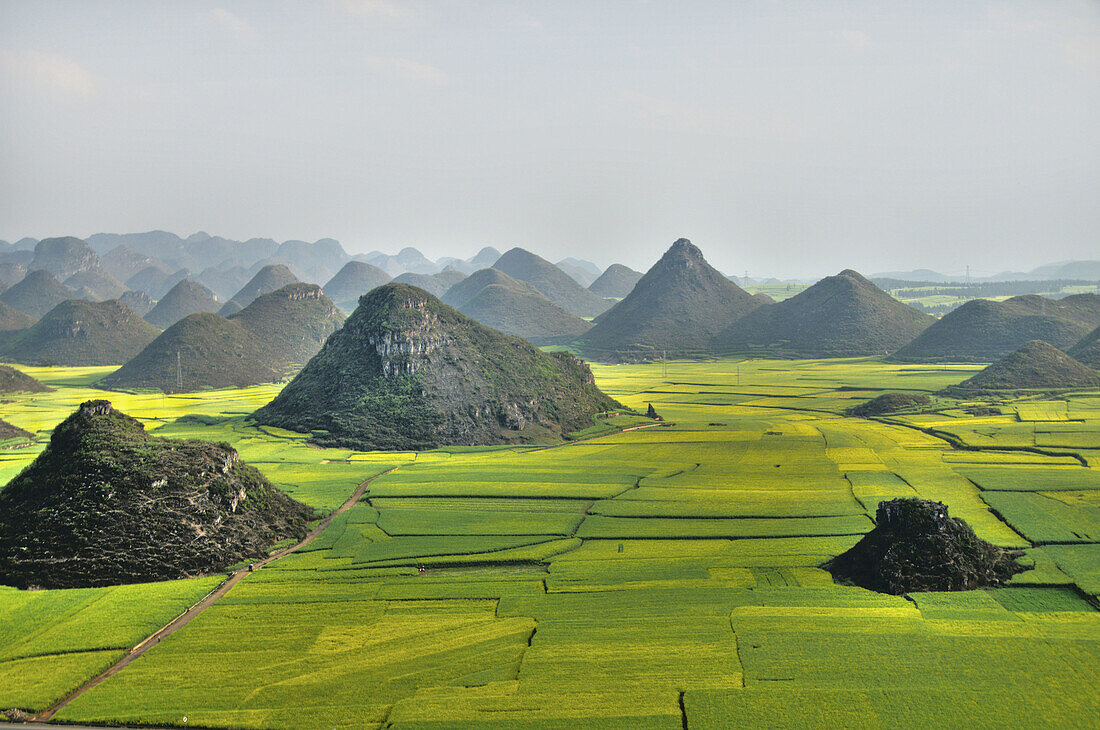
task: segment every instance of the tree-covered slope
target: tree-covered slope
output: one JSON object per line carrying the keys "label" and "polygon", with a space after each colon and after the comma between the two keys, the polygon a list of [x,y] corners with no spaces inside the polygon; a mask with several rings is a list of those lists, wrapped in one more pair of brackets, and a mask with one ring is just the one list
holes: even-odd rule
{"label": "tree-covered slope", "polygon": [[1100,369],[1100,327],[1097,327],[1069,350],[1068,353],[1077,360],[1095,369]]}
{"label": "tree-covered slope", "polygon": [[365,449],[422,449],[454,444],[522,443],[558,437],[591,424],[595,414],[619,405],[596,387],[588,367],[568,353],[544,354],[527,342],[482,326],[416,287],[391,283],[378,288],[363,297],[357,310],[275,400],[253,414],[258,423],[312,433],[315,443]]}
{"label": "tree-covered slope", "polygon": [[29,392],[46,392],[54,390],[38,380],[8,365],[0,365],[0,393]]}
{"label": "tree-covered slope", "polygon": [[284,368],[305,363],[321,348],[327,338],[344,323],[345,317],[317,285],[297,282],[258,297],[240,312],[230,315],[229,320],[238,323],[253,335],[272,364]]}
{"label": "tree-covered slope", "polygon": [[720,352],[764,354],[801,357],[849,357],[888,354],[908,343],[936,320],[898,301],[853,270],[844,270],[840,274],[823,279],[804,291],[788,299],[760,307],[734,322],[715,338],[715,350]]}
{"label": "tree-covered slope", "polygon": [[21,587],[66,588],[173,579],[219,571],[242,560],[263,557],[268,547],[283,538],[303,536],[312,511],[275,488],[254,468],[241,462],[236,451],[225,444],[163,439],[149,436],[140,422],[112,408],[108,401],[88,401],[54,430],[49,445],[32,464],[0,491],[0,583]]}
{"label": "tree-covered slope", "polygon": [[63,301],[75,298],[74,293],[60,283],[51,272],[41,269],[30,271],[24,278],[0,294],[1,302],[36,319],[40,318]]}

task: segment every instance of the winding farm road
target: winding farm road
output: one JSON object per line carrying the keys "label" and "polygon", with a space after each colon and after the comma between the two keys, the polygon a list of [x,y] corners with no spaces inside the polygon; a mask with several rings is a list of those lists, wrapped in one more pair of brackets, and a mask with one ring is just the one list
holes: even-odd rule
{"label": "winding farm road", "polygon": [[[33,717],[34,721],[40,723],[48,722],[59,711],[78,697],[119,672],[151,648],[189,623],[196,617],[223,597],[249,573],[246,569],[232,574],[208,595],[164,626],[146,638],[129,651],[126,656],[54,705]],[[259,570],[267,565],[288,555],[311,543],[337,516],[356,504],[362,497],[370,483],[376,479],[395,470],[395,466],[362,482],[345,502],[321,521],[298,543],[273,553],[254,564],[254,569]],[[33,725],[24,725],[24,727],[36,727]]]}

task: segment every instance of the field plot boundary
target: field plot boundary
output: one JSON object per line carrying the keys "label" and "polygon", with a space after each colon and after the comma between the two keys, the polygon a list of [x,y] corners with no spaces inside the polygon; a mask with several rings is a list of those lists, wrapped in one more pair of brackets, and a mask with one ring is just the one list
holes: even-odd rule
{"label": "field plot boundary", "polygon": [[[239,570],[229,576],[204,598],[129,650],[124,657],[68,695],[33,718],[36,722],[47,722],[58,712],[77,698],[122,670],[152,647],[182,628],[223,597],[251,571]],[[299,542],[269,555],[253,565],[257,570],[290,554],[307,545],[319,536],[335,517],[349,509],[357,503],[374,480],[397,469],[393,467],[361,482],[349,498],[335,510],[325,517]]]}

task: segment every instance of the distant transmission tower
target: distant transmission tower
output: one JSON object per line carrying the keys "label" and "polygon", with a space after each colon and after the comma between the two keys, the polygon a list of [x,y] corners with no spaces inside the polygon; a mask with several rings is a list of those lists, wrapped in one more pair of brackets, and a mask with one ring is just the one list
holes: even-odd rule
{"label": "distant transmission tower", "polygon": [[177,351],[177,366],[176,381],[177,391],[182,391],[182,379],[181,356],[180,351]]}

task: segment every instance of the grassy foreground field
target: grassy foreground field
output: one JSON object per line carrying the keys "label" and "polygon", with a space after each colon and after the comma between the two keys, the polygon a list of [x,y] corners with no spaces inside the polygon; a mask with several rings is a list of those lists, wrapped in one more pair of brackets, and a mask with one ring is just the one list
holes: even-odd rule
{"label": "grassy foreground field", "polygon": [[[298,434],[253,428],[242,417],[274,396],[279,385],[181,396],[103,394],[88,385],[109,369],[25,369],[57,389],[0,405],[0,417],[39,435],[35,447],[0,453],[0,484],[31,461],[55,426],[81,401],[104,396],[161,435],[226,441],[293,496],[327,513],[343,502],[363,480],[376,476],[362,501],[341,515],[311,545],[247,577],[194,621],[58,713],[61,721],[220,727],[572,728],[875,727],[1090,727],[1100,707],[1100,395],[1013,401],[998,415],[975,416],[947,401],[939,413],[871,421],[842,417],[846,409],[884,391],[933,392],[971,376],[980,366],[898,366],[867,360],[676,363],[592,368],[605,392],[639,410],[651,402],[669,425],[617,433],[593,427],[590,439],[552,448],[449,449],[420,453],[358,453],[309,447]],[[0,705],[40,711],[97,673],[220,582],[216,577],[88,591],[0,592]],[[870,531],[878,502],[899,495],[941,500],[991,543],[1024,548],[1035,566],[1003,589],[891,597],[837,584],[819,566]]]}

